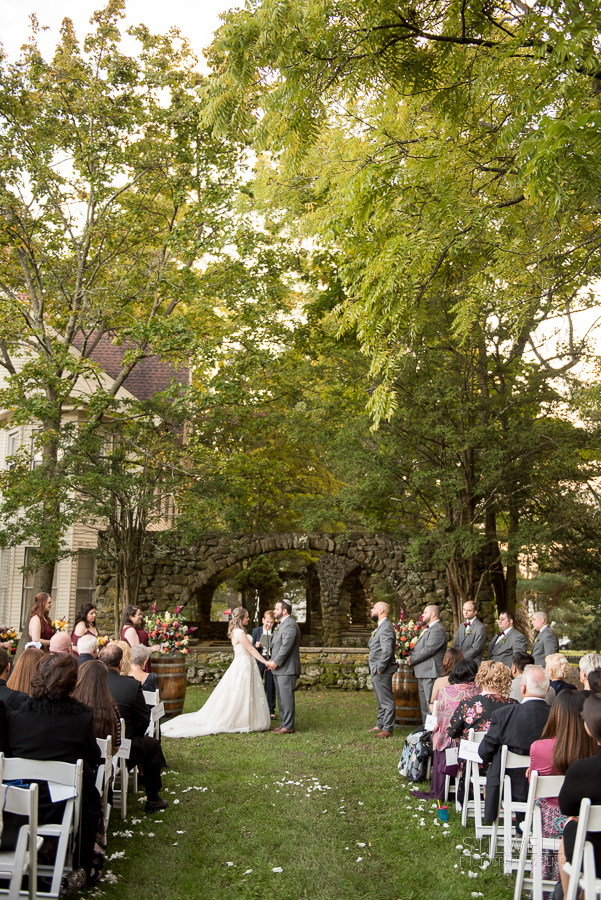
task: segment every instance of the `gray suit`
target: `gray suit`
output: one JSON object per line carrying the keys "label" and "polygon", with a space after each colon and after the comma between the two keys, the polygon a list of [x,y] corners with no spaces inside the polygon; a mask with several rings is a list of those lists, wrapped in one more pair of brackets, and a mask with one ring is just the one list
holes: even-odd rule
{"label": "gray suit", "polygon": [[438,620],[421,632],[417,642],[410,655],[411,663],[414,674],[418,681],[421,711],[424,724],[429,711],[429,704],[434,682],[443,672],[442,663],[447,647],[447,635],[442,623]]}
{"label": "gray suit", "polygon": [[512,627],[510,631],[504,635],[504,641],[498,634],[491,641],[488,648],[488,659],[502,662],[511,670],[513,655],[518,651],[527,653],[527,642],[525,636]]}
{"label": "gray suit", "polygon": [[395,704],[392,688],[392,675],[399,669],[395,659],[396,635],[394,627],[388,618],[384,618],[374,631],[369,642],[369,666],[372,682],[378,705],[377,725],[384,731],[392,733],[396,719]]}
{"label": "gray suit", "polygon": [[479,666],[482,661],[482,652],[486,644],[487,636],[485,626],[476,618],[471,622],[470,629],[470,633],[466,635],[466,626],[464,622],[459,626],[454,643],[454,647],[460,650],[463,654],[465,659],[473,659]]}
{"label": "gray suit", "polygon": [[545,660],[547,656],[559,652],[559,644],[558,637],[548,624],[542,631],[538,633],[534,639],[531,652],[535,660],[535,664],[540,666],[545,667]]}
{"label": "gray suit", "polygon": [[295,619],[288,615],[282,619],[273,637],[271,661],[275,662],[277,667],[273,671],[281,723],[281,727],[290,730],[294,730],[295,703],[295,693],[296,681],[301,672],[300,657],[300,630]]}

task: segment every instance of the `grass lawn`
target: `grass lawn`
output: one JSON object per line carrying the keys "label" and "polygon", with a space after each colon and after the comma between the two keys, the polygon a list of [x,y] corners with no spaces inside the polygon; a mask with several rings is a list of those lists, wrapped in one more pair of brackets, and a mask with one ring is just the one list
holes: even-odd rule
{"label": "grass lawn", "polygon": [[[486,858],[472,859],[456,848],[458,844],[478,854],[472,826],[463,831],[458,814],[449,810],[449,828],[439,825],[432,804],[414,800],[407,782],[396,773],[404,736],[398,729],[391,740],[377,740],[365,731],[375,723],[376,703],[372,693],[297,693],[297,732],[284,737],[267,733],[164,740],[164,750],[171,769],[164,778],[163,794],[172,804],[160,815],[144,815],[144,804],[130,794],[128,822],[123,823],[114,811],[109,826],[108,877],[86,895],[141,900],[157,897],[167,900],[242,898],[329,900],[344,898],[355,900],[453,900],[482,896],[490,900],[513,897],[514,878],[506,878],[496,864],[481,870]],[[208,698],[207,689],[188,687],[185,712],[197,710]]]}

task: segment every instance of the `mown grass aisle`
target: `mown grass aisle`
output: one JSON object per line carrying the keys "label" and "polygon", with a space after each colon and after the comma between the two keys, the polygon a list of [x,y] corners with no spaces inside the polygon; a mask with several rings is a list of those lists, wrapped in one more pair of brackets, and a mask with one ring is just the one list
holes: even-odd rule
{"label": "mown grass aisle", "polygon": [[[469,857],[462,850],[478,853],[471,827],[464,831],[456,814],[450,813],[448,829],[438,824],[432,804],[416,801],[396,771],[403,741],[401,731],[389,740],[376,740],[365,732],[376,721],[374,694],[343,694],[333,692],[297,694],[297,732],[293,735],[251,734],[165,741],[165,754],[170,766],[162,792],[172,805],[160,815],[144,815],[142,802],[130,795],[129,816],[125,824],[113,812],[109,829],[109,869],[112,874],[88,895],[137,900],[159,897],[163,900],[242,898],[329,900],[421,900],[426,897],[442,900],[483,896],[489,900],[513,896],[513,879],[505,878],[497,865],[481,869],[486,859]],[[208,691],[189,687],[185,711],[194,711],[206,702]]]}

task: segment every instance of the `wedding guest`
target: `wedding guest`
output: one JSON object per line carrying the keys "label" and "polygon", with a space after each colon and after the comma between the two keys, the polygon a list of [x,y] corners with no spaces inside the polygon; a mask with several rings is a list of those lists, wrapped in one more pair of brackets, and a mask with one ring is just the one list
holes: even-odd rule
{"label": "wedding guest", "polygon": [[[586,730],[596,743],[598,752],[594,756],[574,761],[567,770],[562,788],[558,798],[559,807],[562,814],[570,818],[564,828],[562,842],[559,853],[559,862],[562,886],[566,897],[569,878],[562,868],[565,861],[572,862],[573,852],[581,800],[586,797],[590,799],[593,805],[601,805],[601,695],[591,694],[585,701],[582,715]],[[597,832],[587,832],[586,838],[593,846],[597,874],[601,871],[601,834]]]}
{"label": "wedding guest", "polygon": [[131,740],[130,756],[127,763],[129,769],[137,765],[142,767],[144,774],[144,784],[147,796],[145,812],[155,812],[165,809],[169,803],[158,795],[162,785],[161,773],[162,752],[160,742],[146,733],[150,718],[149,710],[145,703],[141,685],[134,679],[121,676],[122,652],[121,647],[115,642],[101,648],[100,658],[108,670],[108,689],[119,708],[120,714],[125,723],[125,737]]}
{"label": "wedding guest", "polygon": [[442,664],[443,674],[435,680],[432,690],[429,706],[430,712],[433,713],[434,704],[438,698],[440,689],[449,685],[449,675],[457,663],[464,658],[462,651],[454,647],[450,647],[446,652],[443,658]]}
{"label": "wedding guest", "polygon": [[104,740],[109,735],[112,740],[112,753],[116,752],[121,742],[119,709],[112,697],[108,688],[108,682],[107,667],[97,658],[79,665],[78,679],[73,694],[73,698],[92,708],[95,736]]}
{"label": "wedding guest", "polygon": [[[562,691],[551,706],[549,717],[540,740],[534,742],[530,749],[530,767],[528,773],[536,770],[540,776],[565,775],[573,761],[593,756],[597,751],[597,744],[587,732],[581,715],[586,697],[580,691]],[[541,811],[542,831],[544,837],[561,838],[567,818],[560,813],[557,798],[540,798],[535,801]],[[542,879],[558,881],[559,877],[557,853],[550,850],[543,850],[543,862]]]}
{"label": "wedding guest", "polygon": [[601,693],[601,668],[595,669],[590,672],[587,679],[589,684],[590,692],[593,694],[597,694]]}
{"label": "wedding guest", "polygon": [[71,637],[64,632],[56,632],[50,640],[49,648],[49,652],[56,655],[67,654],[71,654]]}
{"label": "wedding guest", "polygon": [[79,664],[82,665],[87,662],[97,659],[99,650],[98,639],[92,635],[86,634],[80,638],[78,642],[79,654],[76,658]]}
{"label": "wedding guest", "polygon": [[145,668],[150,652],[148,648],[141,643],[131,648],[131,662],[129,676],[135,678],[142,686],[143,691],[154,691],[158,689],[158,676],[152,672],[148,673]]}
{"label": "wedding guest", "polygon": [[601,655],[596,653],[587,653],[579,660],[579,667],[580,681],[584,687],[584,693],[585,697],[589,696],[591,692],[588,680],[588,676],[594,669],[601,668]]}
{"label": "wedding guest", "polygon": [[79,639],[85,635],[91,635],[97,638],[99,637],[99,633],[95,623],[96,619],[96,608],[91,602],[84,602],[76,615],[75,624],[71,636],[72,643],[75,654],[79,653],[78,646]]}
{"label": "wedding guest", "polygon": [[42,592],[37,594],[34,601],[34,605],[31,611],[28,625],[29,641],[41,644],[41,648],[44,652],[48,652],[50,641],[55,632],[49,615],[52,604],[52,598],[48,593]]}
{"label": "wedding guest", "polygon": [[[489,729],[479,747],[479,754],[484,763],[490,763],[487,773],[484,817],[486,822],[492,822],[497,818],[499,805],[500,785],[501,751],[504,744],[510,751],[524,756],[529,755],[532,744],[540,738],[549,716],[550,708],[545,700],[549,687],[549,680],[545,670],[538,666],[526,666],[522,678],[522,703],[495,710],[491,718]],[[522,768],[508,770],[512,785],[512,796],[517,801],[526,802],[528,793],[527,765]]]}
{"label": "wedding guest", "polygon": [[[74,859],[81,859],[81,865],[87,872],[91,872],[96,836],[102,812],[99,794],[95,787],[96,771],[101,759],[95,735],[93,710],[72,697],[78,679],[78,664],[70,654],[44,656],[33,673],[31,681],[31,695],[19,709],[10,713],[8,725],[9,756],[28,759],[60,761],[74,764],[79,759],[83,760],[82,809],[78,837],[80,846],[74,850]],[[40,782],[39,787],[38,816],[40,825],[61,822],[65,802],[52,803],[47,782]]]}
{"label": "wedding guest", "polygon": [[[265,660],[269,661],[271,657],[271,646],[275,625],[275,617],[272,610],[267,610],[262,617],[262,625],[252,629],[252,636],[253,644],[257,650],[261,653]],[[272,671],[264,664],[256,661],[264,683],[264,687],[270,712],[271,719],[275,719],[276,696],[274,680]]]}
{"label": "wedding guest", "polygon": [[4,705],[7,713],[15,709],[18,709],[28,697],[27,693],[20,690],[13,690],[7,686],[7,680],[9,676],[10,668],[10,657],[5,649],[0,648],[0,700]]}
{"label": "wedding guest", "polygon": [[512,662],[514,654],[518,651],[525,653],[527,652],[527,642],[525,636],[514,627],[514,620],[512,615],[507,612],[502,612],[498,618],[498,623],[499,633],[490,641],[488,649],[488,659],[501,662],[511,669]]}
{"label": "wedding guest", "polygon": [[545,667],[545,661],[548,656],[559,653],[559,641],[557,636],[550,626],[547,613],[543,611],[535,611],[532,615],[532,624],[535,634],[531,652],[534,657],[535,664]]}
{"label": "wedding guest", "polygon": [[485,625],[477,618],[477,610],[476,605],[473,601],[469,600],[464,602],[463,607],[464,622],[460,624],[454,642],[454,647],[462,651],[464,659],[474,659],[479,666],[482,661],[482,652],[485,646],[487,637]]}
{"label": "wedding guest", "polygon": [[[530,665],[534,665],[534,657],[529,653],[524,653],[519,651],[514,654],[512,662],[511,673],[513,679],[510,697],[520,703],[522,698],[521,691],[521,676],[526,666]],[[546,701],[550,706],[555,696],[555,692],[551,686],[546,697]]]}
{"label": "wedding guest", "polygon": [[43,651],[33,647],[28,647],[21,655],[14,666],[11,674],[7,682],[7,686],[11,689],[17,691],[22,691],[29,695],[30,693],[32,676],[39,662],[44,655]]}
{"label": "wedding guest", "polygon": [[568,660],[561,653],[554,653],[547,656],[545,665],[546,671],[550,681],[550,686],[554,691],[556,697],[563,691],[577,691],[576,686],[565,679],[570,676],[572,669]]}
{"label": "wedding guest", "polygon": [[450,723],[450,719],[460,702],[477,694],[479,689],[474,681],[478,668],[475,660],[467,660],[459,659],[447,678],[450,684],[442,687],[438,695],[437,718],[437,724],[432,735],[433,756],[431,788],[429,792],[415,792],[415,796],[421,799],[431,799],[436,800],[443,799],[446,774],[454,778],[457,773],[458,764],[447,764],[445,750],[455,748],[459,745],[447,735],[447,730]]}
{"label": "wedding guest", "polygon": [[[120,640],[128,643],[131,648],[141,643],[147,647],[151,653],[160,650],[160,645],[149,645],[149,636],[143,627],[143,617],[141,609],[137,606],[129,605],[124,608],[121,623],[120,636]],[[150,660],[148,660],[146,666],[146,672],[151,672]]]}
{"label": "wedding guest", "polygon": [[442,675],[442,661],[445,653],[447,642],[447,635],[445,629],[440,620],[440,611],[437,605],[431,604],[426,607],[422,615],[422,621],[424,625],[407,660],[408,665],[413,666],[413,671],[418,683],[422,721],[425,723],[429,710],[429,704],[433,686],[436,678]]}
{"label": "wedding guest", "polygon": [[129,676],[131,671],[132,656],[131,651],[131,647],[125,640],[120,640],[115,643],[122,649],[122,663],[121,674],[124,676]]}

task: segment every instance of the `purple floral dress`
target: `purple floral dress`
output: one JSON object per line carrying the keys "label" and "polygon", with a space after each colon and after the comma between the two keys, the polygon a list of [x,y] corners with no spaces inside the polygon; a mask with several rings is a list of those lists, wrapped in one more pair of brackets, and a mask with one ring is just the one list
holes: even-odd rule
{"label": "purple floral dress", "polygon": [[[460,702],[451,718],[447,733],[449,737],[457,741],[468,738],[469,731],[473,728],[475,732],[489,732],[493,712],[507,704],[514,704],[518,702],[511,698],[507,698],[495,693],[490,694],[478,694]],[[465,760],[459,760],[459,774],[462,783]],[[485,770],[482,763],[479,770],[484,774]]]}
{"label": "purple floral dress", "polygon": [[456,741],[452,740],[447,733],[451,718],[461,701],[470,699],[479,693],[479,687],[473,683],[464,683],[445,686],[439,690],[437,712],[437,725],[434,730],[432,739],[433,749],[437,751],[442,751],[448,748],[456,746]]}

